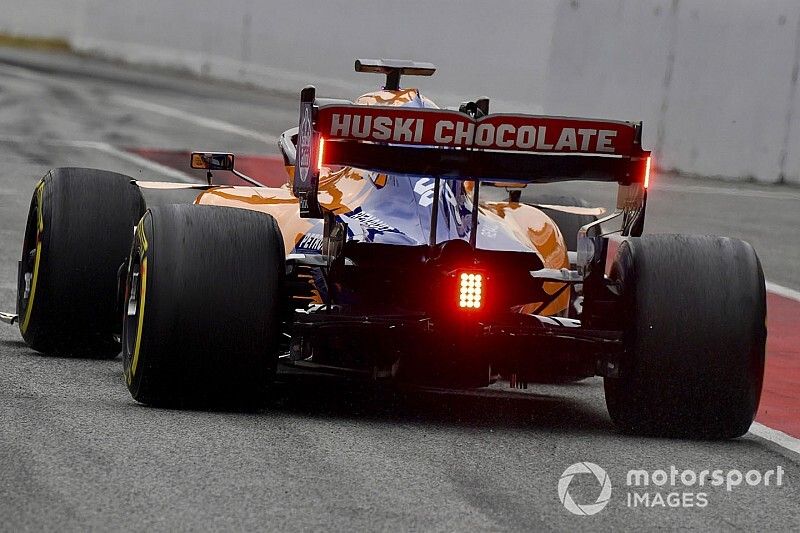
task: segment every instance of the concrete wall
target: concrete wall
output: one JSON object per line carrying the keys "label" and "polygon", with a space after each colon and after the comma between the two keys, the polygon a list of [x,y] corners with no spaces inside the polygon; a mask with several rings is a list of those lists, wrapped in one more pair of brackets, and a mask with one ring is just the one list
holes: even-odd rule
{"label": "concrete wall", "polygon": [[800,183],[800,104],[795,93],[800,40],[800,2],[789,0],[525,0],[510,1],[452,0],[288,0],[137,0],[1,0],[0,31],[15,34],[67,37],[77,49],[138,62],[178,66],[216,77],[231,77],[293,92],[310,81],[328,95],[351,96],[380,84],[380,78],[354,74],[351,63],[355,57],[399,57],[433,61],[442,69],[431,79],[418,81],[426,93],[448,106],[483,93],[492,97],[494,109],[644,120],[646,145],[655,149],[659,166],[692,174]]}
{"label": "concrete wall", "polygon": [[80,32],[80,28],[84,15],[84,9],[85,0],[0,0],[0,32],[6,34],[25,36],[51,38],[72,38]]}
{"label": "concrete wall", "polygon": [[467,98],[489,93],[499,102],[524,106],[529,110],[540,112],[556,1],[534,2],[519,0],[497,3],[474,0],[406,0],[402,1],[314,0],[264,1],[256,0],[230,0],[222,4],[217,0],[140,0],[123,4],[101,0],[87,0],[86,19],[83,32],[74,39],[76,47],[134,60],[186,65],[195,71],[222,77],[235,77],[283,90],[297,91],[304,85],[312,82],[323,92],[356,96],[371,86],[377,87],[383,80],[352,72],[355,57],[397,57],[431,61],[441,68],[434,78],[420,82],[429,94],[447,99],[452,106]]}
{"label": "concrete wall", "polygon": [[603,2],[572,0],[559,4],[550,58],[545,103],[548,112],[642,119],[645,124],[644,143],[656,150],[659,166],[701,175],[720,176],[800,183],[800,111],[796,94],[798,50],[800,43],[800,3],[795,0],[752,1],[748,0],[622,0]]}

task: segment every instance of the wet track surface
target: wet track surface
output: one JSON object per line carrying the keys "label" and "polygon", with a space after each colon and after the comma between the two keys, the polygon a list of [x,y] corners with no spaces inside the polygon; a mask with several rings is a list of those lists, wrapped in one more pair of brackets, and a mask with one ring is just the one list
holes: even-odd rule
{"label": "wet track surface", "polygon": [[[134,403],[122,382],[120,361],[72,360],[40,356],[23,345],[16,327],[0,326],[0,513],[4,529],[320,529],[509,529],[513,530],[681,527],[695,528],[800,529],[800,456],[752,434],[728,443],[635,438],[618,434],[608,419],[598,378],[563,386],[533,386],[519,394],[500,387],[475,394],[373,390],[338,381],[288,376],[264,407],[252,412],[212,412],[152,409]],[[66,56],[56,59],[0,50],[0,310],[14,310],[16,266],[33,184],[52,166],[84,166],[109,169],[148,179],[178,179],[172,170],[128,157],[124,148],[216,149],[253,154],[276,154],[272,138],[296,122],[296,98],[116,67]],[[728,234],[750,240],[762,258],[767,279],[800,290],[800,190],[672,179],[655,185],[650,200],[648,230]],[[627,506],[627,470],[685,469],[785,470],[782,487],[662,487],[658,492],[708,492],[708,505],[701,508],[632,508]],[[606,468],[614,488],[608,507],[593,517],[570,515],[559,502],[557,483],[566,466],[584,460]],[[575,500],[594,501],[599,489],[594,479],[578,476],[569,489]],[[608,198],[602,187],[560,185],[593,202]]]}

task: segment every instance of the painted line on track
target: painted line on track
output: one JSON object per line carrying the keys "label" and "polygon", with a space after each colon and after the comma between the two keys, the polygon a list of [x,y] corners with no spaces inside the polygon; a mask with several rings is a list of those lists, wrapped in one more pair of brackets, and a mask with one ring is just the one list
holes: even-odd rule
{"label": "painted line on track", "polygon": [[173,178],[185,183],[193,183],[197,181],[194,177],[175,169],[161,164],[133,153],[122,150],[102,141],[97,143],[91,142],[85,146],[95,149],[139,166],[141,166]]}
{"label": "painted line on track", "polygon": [[125,96],[117,95],[112,97],[113,101],[121,105],[138,109],[189,122],[203,127],[228,133],[274,145],[278,142],[278,137],[241,127],[235,124],[228,122],[196,115],[176,108]]}
{"label": "painted line on track", "polygon": [[[114,95],[110,99],[117,104],[185,121],[199,126],[224,132],[256,140],[272,145],[278,143],[278,137],[242,127],[226,121],[200,116],[177,108],[122,95]],[[37,72],[31,69],[5,64],[0,64],[0,71],[25,79],[36,81],[44,81],[48,83],[64,83],[50,76]]]}
{"label": "painted line on track", "polygon": [[[268,187],[280,187],[287,184],[288,177],[282,156],[264,155],[240,154],[236,153],[236,169]],[[137,148],[125,147],[126,151],[178,170],[187,169],[191,151],[153,148]],[[223,172],[214,173],[214,183],[222,185],[250,185],[232,174]],[[205,171],[190,170],[186,173],[195,176],[196,181],[205,182]]]}
{"label": "painted line on track", "polygon": [[800,439],[797,439],[778,430],[769,427],[754,421],[749,430],[749,433],[756,436],[769,441],[793,452],[800,454]]}
{"label": "painted line on track", "polygon": [[74,140],[44,139],[35,137],[17,136],[0,136],[0,142],[15,144],[38,144],[61,147],[96,150],[133,164],[140,168],[149,170],[184,183],[191,183],[198,182],[195,178],[185,173],[170,167],[132,153],[123,150],[105,142]]}
{"label": "painted line on track", "polygon": [[800,302],[800,291],[795,290],[766,280],[766,287],[767,291],[780,296]]}
{"label": "painted line on track", "polygon": [[[768,336],[767,366],[765,370],[765,387],[762,392],[757,420],[768,422],[769,426],[755,420],[750,429],[750,433],[800,455],[800,435],[789,435],[781,429],[787,429],[796,434],[797,429],[796,418],[800,405],[792,405],[797,403],[795,391],[800,387],[795,378],[797,365],[795,359],[797,354],[792,347],[793,325],[787,323],[787,311],[784,306],[793,306],[800,301],[800,292],[773,282],[766,281],[766,288],[771,297],[771,305],[783,310],[778,314],[768,312],[768,326],[773,336]],[[775,337],[776,330],[781,332]]]}

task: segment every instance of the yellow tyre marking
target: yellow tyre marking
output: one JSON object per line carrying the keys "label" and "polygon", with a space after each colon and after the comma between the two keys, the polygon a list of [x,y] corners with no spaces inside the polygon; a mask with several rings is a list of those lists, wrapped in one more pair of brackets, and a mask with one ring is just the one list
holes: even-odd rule
{"label": "yellow tyre marking", "polygon": [[20,325],[20,330],[23,335],[29,327],[37,284],[42,248],[41,242],[44,228],[43,217],[43,197],[44,181],[42,180],[37,186],[36,190],[37,212],[36,258],[32,275],[32,281],[31,292],[27,304],[24,318]]}
{"label": "yellow tyre marking", "polygon": [[141,220],[137,229],[137,235],[140,241],[142,261],[140,268],[140,286],[138,319],[135,343],[131,363],[130,372],[128,376],[128,383],[130,383],[136,372],[140,352],[146,299],[147,275],[147,260],[146,253],[148,245],[144,230],[144,219]]}

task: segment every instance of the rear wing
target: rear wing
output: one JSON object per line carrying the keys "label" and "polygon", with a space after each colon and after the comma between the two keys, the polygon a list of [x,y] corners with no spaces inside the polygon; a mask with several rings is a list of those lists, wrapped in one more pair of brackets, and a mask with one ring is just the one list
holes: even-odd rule
{"label": "rear wing", "polygon": [[319,217],[319,206],[316,200],[320,169],[325,165],[349,166],[383,173],[417,175],[495,182],[535,183],[574,180],[618,182],[623,187],[642,191],[649,169],[650,152],[641,149],[641,123],[515,114],[487,114],[435,109],[355,105],[346,101],[316,100],[314,87],[307,87],[301,93],[301,108],[293,191],[300,200],[302,217]]}

